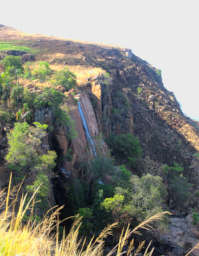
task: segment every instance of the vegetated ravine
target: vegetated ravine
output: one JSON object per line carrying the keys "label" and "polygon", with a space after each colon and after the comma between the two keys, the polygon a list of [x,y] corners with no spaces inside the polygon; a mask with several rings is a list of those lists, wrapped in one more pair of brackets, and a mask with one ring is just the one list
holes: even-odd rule
{"label": "vegetated ravine", "polygon": [[27,35],[2,25],[0,29],[0,121],[0,184],[3,189],[8,183],[8,177],[11,170],[18,180],[25,177],[24,191],[33,192],[36,185],[42,181],[46,184],[43,191],[38,195],[41,202],[37,210],[38,217],[42,216],[45,210],[56,204],[63,205],[62,218],[78,214],[83,215],[82,232],[88,235],[96,234],[109,223],[119,221],[120,225],[119,230],[130,221],[132,226],[159,211],[170,210],[174,216],[170,217],[167,231],[157,227],[158,231],[144,234],[147,239],[152,237],[157,245],[156,254],[181,255],[196,243],[198,238],[197,227],[199,219],[198,193],[199,195],[198,169],[199,131],[197,123],[184,115],[173,93],[166,90],[162,82],[161,71],[136,56],[128,49],[69,41],[45,36]]}

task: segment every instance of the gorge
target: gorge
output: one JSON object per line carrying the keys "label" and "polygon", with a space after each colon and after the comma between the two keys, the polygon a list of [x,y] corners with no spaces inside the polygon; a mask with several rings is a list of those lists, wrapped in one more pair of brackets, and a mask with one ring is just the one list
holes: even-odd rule
{"label": "gorge", "polygon": [[[150,235],[158,245],[155,255],[183,255],[198,242],[199,235],[198,230],[199,206],[198,202],[199,182],[199,129],[196,122],[183,114],[174,94],[164,87],[159,70],[133,54],[132,50],[78,42],[39,35],[24,34],[11,28],[1,25],[0,30],[0,121],[0,186],[4,189],[8,184],[10,171],[17,177],[21,171],[24,178],[24,191],[33,189],[32,184],[37,184],[37,175],[43,173],[47,176],[48,184],[47,194],[41,195],[42,201],[48,201],[48,207],[58,204],[64,206],[61,214],[63,219],[78,213],[84,217],[83,231],[91,235],[96,232],[115,219],[125,226],[129,220],[132,225],[150,216],[158,210],[168,210],[174,215],[168,218],[168,228],[166,232],[162,230]],[[24,132],[18,136],[21,140],[15,143],[24,146],[23,154],[28,154],[30,147],[35,150],[27,156],[33,160],[23,165],[19,162],[20,154],[11,157],[11,144],[17,124],[23,126]],[[38,210],[38,216],[43,216],[43,210],[41,206]],[[22,61],[17,68],[13,61]],[[139,203],[145,206],[139,208]],[[22,166],[18,171],[17,166]]]}

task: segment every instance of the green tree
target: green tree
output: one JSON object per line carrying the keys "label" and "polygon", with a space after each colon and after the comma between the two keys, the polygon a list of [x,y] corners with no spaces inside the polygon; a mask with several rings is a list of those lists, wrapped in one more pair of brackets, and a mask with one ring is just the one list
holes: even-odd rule
{"label": "green tree", "polygon": [[142,153],[142,151],[138,138],[129,133],[125,134],[114,135],[110,136],[107,140],[107,142],[111,150],[111,153],[115,158],[119,164],[123,164],[127,163],[129,166],[134,168],[136,167],[137,159],[139,159],[141,157]]}
{"label": "green tree", "polygon": [[15,123],[14,129],[8,135],[8,146],[9,144],[8,152],[6,158],[8,165],[12,170],[16,171],[23,172],[23,174],[27,174],[31,171],[47,171],[49,167],[51,169],[55,165],[54,161],[56,157],[55,151],[48,151],[44,154],[42,147],[42,141],[46,134],[45,130],[38,127],[34,127],[25,122],[21,123]]}
{"label": "green tree", "polygon": [[24,97],[24,88],[22,86],[16,85],[18,86],[14,86],[11,90],[10,96],[11,102],[11,104],[15,107],[21,107],[23,103]]}
{"label": "green tree", "polygon": [[80,232],[86,235],[87,237],[88,235],[88,234],[92,233],[94,227],[93,224],[93,210],[90,208],[87,207],[83,208],[79,208],[78,213],[78,215],[82,217],[83,219],[82,224],[80,228]]}
{"label": "green tree", "polygon": [[13,129],[8,136],[8,152],[6,156],[6,160],[9,168],[14,172],[14,178],[15,182],[18,182],[24,178],[28,177],[32,179],[34,178],[33,184],[26,186],[26,190],[32,192],[40,185],[41,186],[38,195],[40,202],[40,207],[46,206],[46,198],[48,194],[49,188],[49,182],[48,178],[50,170],[52,170],[55,166],[56,153],[53,151],[47,151],[42,147],[43,143],[43,139],[47,136],[46,130],[46,125],[42,125],[38,123],[35,123],[35,126],[30,126],[28,123],[24,122],[22,123],[16,123]]}
{"label": "green tree", "polygon": [[163,169],[164,171],[164,177],[167,185],[168,193],[168,201],[170,208],[174,207],[178,209],[179,210],[183,210],[187,206],[189,199],[191,195],[190,193],[191,189],[191,185],[188,181],[186,177],[183,176],[183,172],[184,168],[177,163],[175,163],[171,166],[165,165]]}
{"label": "green tree", "polygon": [[11,114],[7,111],[3,109],[0,108],[0,130],[2,130],[5,126],[6,124],[10,122],[11,118]]}
{"label": "green tree", "polygon": [[52,81],[54,85],[60,85],[64,87],[66,91],[67,91],[75,87],[76,83],[76,76],[71,72],[67,69],[63,69],[63,70],[56,72],[54,76]]}
{"label": "green tree", "polygon": [[114,220],[118,221],[118,220],[122,223],[127,223],[134,219],[135,219],[139,222],[152,215],[158,212],[162,211],[162,207],[164,202],[166,198],[166,190],[161,178],[161,177],[157,176],[153,176],[149,174],[140,177],[133,175],[129,181],[128,186],[123,185],[115,188],[114,196],[109,198],[105,198],[101,205],[103,207],[108,211],[112,213]]}
{"label": "green tree", "polygon": [[32,79],[32,74],[30,66],[32,64],[30,62],[26,62],[24,66],[24,78],[28,79]]}
{"label": "green tree", "polygon": [[51,151],[46,152],[46,154],[43,153],[42,144],[42,140],[47,134],[45,130],[39,127],[30,126],[28,123],[24,122],[22,123],[15,123],[14,129],[8,135],[8,146],[9,144],[8,152],[6,156],[7,163],[8,163],[10,168],[17,171],[18,170],[28,171],[41,169],[46,170],[50,167],[54,166],[54,161],[56,154]]}
{"label": "green tree", "polygon": [[9,99],[12,87],[14,86],[13,84],[13,80],[10,75],[6,72],[2,72],[4,73],[1,73],[0,78],[0,95],[1,99],[5,102]]}
{"label": "green tree", "polygon": [[38,79],[42,82],[44,82],[48,77],[49,76],[52,74],[52,70],[51,70],[48,62],[44,61],[40,61],[37,66],[33,69],[32,74],[33,79]]}
{"label": "green tree", "polygon": [[9,74],[11,77],[15,77],[16,78],[23,73],[23,67],[21,57],[17,56],[6,56],[1,62],[2,66],[3,65],[5,72]]}
{"label": "green tree", "polygon": [[48,108],[56,109],[62,104],[64,96],[63,93],[60,92],[53,88],[46,88],[40,93],[42,94],[37,95],[34,100],[34,107],[37,108],[45,108],[50,107]]}

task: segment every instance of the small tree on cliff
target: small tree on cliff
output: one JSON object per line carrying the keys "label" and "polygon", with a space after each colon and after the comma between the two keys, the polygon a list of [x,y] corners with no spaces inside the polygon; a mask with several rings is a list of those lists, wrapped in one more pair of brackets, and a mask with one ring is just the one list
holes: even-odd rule
{"label": "small tree on cliff", "polygon": [[75,87],[76,85],[76,76],[66,68],[67,69],[64,69],[60,71],[56,72],[52,80],[52,83],[55,85],[59,85],[63,86],[66,91],[67,91]]}
{"label": "small tree on cliff", "polygon": [[8,146],[9,144],[8,152],[6,156],[6,160],[9,168],[13,171],[13,175],[15,183],[20,181],[24,178],[30,178],[31,182],[33,179],[33,184],[25,186],[27,191],[32,192],[39,186],[41,186],[38,195],[42,205],[46,205],[46,197],[48,196],[49,186],[49,182],[48,178],[50,170],[51,170],[55,167],[55,163],[56,153],[53,151],[47,151],[43,146],[44,139],[47,135],[46,131],[47,125],[42,125],[38,123],[35,123],[35,126],[30,126],[28,123],[25,122],[21,123],[15,123],[14,129],[8,135]]}
{"label": "small tree on cliff", "polygon": [[139,142],[138,138],[129,133],[126,134],[112,135],[107,139],[107,142],[111,150],[111,153],[112,155],[116,160],[119,164],[127,164],[129,167],[136,168],[137,160],[141,157],[142,153],[142,149]]}
{"label": "small tree on cliff", "polygon": [[112,214],[114,221],[120,222],[120,224],[125,223],[131,222],[132,220],[140,222],[144,220],[144,219],[162,211],[162,207],[166,198],[167,193],[161,177],[157,176],[153,176],[149,174],[139,177],[135,175],[127,176],[129,180],[119,186],[115,187],[114,195],[111,197],[105,198],[101,205],[107,211]]}
{"label": "small tree on cliff", "polygon": [[167,185],[168,195],[168,203],[171,208],[174,207],[179,210],[184,210],[187,206],[188,203],[191,196],[191,188],[192,186],[188,181],[186,177],[184,177],[183,172],[184,168],[177,163],[175,163],[171,166],[165,165],[163,169],[164,171],[164,175],[165,181]]}
{"label": "small tree on cliff", "polygon": [[15,56],[6,56],[1,62],[2,66],[3,64],[4,70],[8,75],[9,73],[9,76],[14,78],[17,79],[17,76],[21,75],[23,73],[23,69],[21,57]]}

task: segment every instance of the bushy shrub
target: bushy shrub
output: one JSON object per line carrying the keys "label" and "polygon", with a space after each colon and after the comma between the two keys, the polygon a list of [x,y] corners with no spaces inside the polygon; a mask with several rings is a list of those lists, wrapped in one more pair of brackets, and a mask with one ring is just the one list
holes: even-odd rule
{"label": "bushy shrub", "polygon": [[37,67],[35,67],[32,71],[32,78],[34,79],[38,79],[42,82],[44,82],[47,78],[49,76],[52,74],[52,70],[51,70],[48,62],[42,61],[40,62],[39,62]]}
{"label": "bushy shrub", "polygon": [[12,77],[17,77],[17,76],[22,74],[23,72],[23,67],[21,57],[17,56],[6,56],[1,62],[2,66],[3,65],[5,72],[9,74]]}
{"label": "bushy shrub", "polygon": [[3,109],[0,108],[0,129],[2,129],[5,125],[6,123],[10,122],[11,118],[11,114],[7,111]]}
{"label": "bushy shrub", "polygon": [[172,166],[165,165],[163,169],[164,171],[164,177],[167,184],[169,204],[170,207],[174,207],[179,210],[180,210],[184,209],[187,205],[190,195],[191,184],[188,182],[187,178],[183,176],[183,167],[178,164],[179,163],[174,163],[174,165]]}
{"label": "bushy shrub", "polygon": [[19,182],[24,178],[32,176],[35,177],[34,181],[32,185],[27,185],[26,190],[33,193],[36,188],[40,185],[40,189],[38,193],[38,197],[40,201],[40,206],[43,207],[44,205],[47,206],[45,202],[46,202],[49,189],[48,173],[55,167],[56,152],[52,151],[44,151],[42,147],[43,139],[46,135],[45,126],[38,123],[34,123],[36,127],[30,126],[28,123],[24,122],[22,123],[15,123],[14,129],[10,133],[8,136],[8,146],[9,144],[8,152],[6,156],[6,160],[10,169],[14,172],[14,176],[15,182]]}
{"label": "bushy shrub", "polygon": [[58,108],[63,101],[64,96],[63,93],[60,92],[53,88],[45,88],[40,94],[35,97],[34,102],[34,107],[37,108],[51,108],[55,109]]}
{"label": "bushy shrub", "polygon": [[62,107],[54,109],[54,114],[55,118],[54,120],[56,124],[56,125],[61,126],[59,125],[66,127],[67,131],[67,135],[69,139],[74,138],[78,135],[77,134],[75,127],[74,120],[72,120],[68,112],[68,109],[65,108],[61,106]]}
{"label": "bushy shrub", "polygon": [[138,138],[129,133],[126,134],[112,135],[107,139],[107,142],[111,150],[111,152],[112,156],[116,159],[119,164],[123,164],[127,163],[128,166],[131,167],[135,168],[137,159],[141,157],[142,151]]}
{"label": "bushy shrub", "polygon": [[111,214],[115,222],[116,221],[120,221],[121,219],[124,207],[125,196],[121,194],[117,194],[116,192],[113,197],[105,198],[103,202],[101,204],[102,208],[106,208],[104,209]]}
{"label": "bushy shrub", "polygon": [[112,175],[112,179],[115,185],[118,186],[126,188],[128,188],[130,184],[130,179],[132,175],[131,171],[128,170],[125,166],[126,165],[122,165],[120,166],[116,168],[115,167],[115,171]]}
{"label": "bushy shrub", "polygon": [[35,93],[29,91],[28,89],[24,88],[24,101],[27,105],[28,108],[32,110],[34,107],[34,106],[36,95]]}
{"label": "bushy shrub", "polygon": [[198,212],[194,210],[192,214],[193,224],[193,225],[197,225],[199,222],[199,213]]}
{"label": "bushy shrub", "polygon": [[2,72],[4,73],[1,73],[0,78],[0,95],[1,99],[5,102],[9,99],[11,91],[11,88],[14,86],[13,83],[11,76],[6,72]]}
{"label": "bushy shrub", "polygon": [[140,177],[136,176],[131,176],[130,180],[128,185],[123,184],[123,186],[117,187],[115,189],[114,196],[109,198],[105,198],[101,205],[103,207],[108,211],[111,212],[115,220],[119,221],[122,223],[127,223],[133,219],[139,221],[143,221],[147,217],[151,216],[156,213],[162,211],[162,207],[166,196],[166,190],[161,178],[161,177],[157,176],[153,176],[149,174]]}
{"label": "bushy shrub", "polygon": [[[41,154],[42,150],[41,151],[42,140],[46,135],[46,131],[38,127],[34,127],[25,122],[21,123],[15,123],[14,129],[8,135],[8,145],[9,143],[8,153],[6,156],[7,163],[8,163],[10,168],[14,170],[38,170],[39,168],[43,170],[48,169],[49,165],[54,164],[53,159],[55,158],[55,154],[50,151],[46,154]],[[47,162],[46,160],[47,157]]]}
{"label": "bushy shrub", "polygon": [[11,91],[10,98],[11,99],[11,103],[13,106],[14,107],[21,107],[23,103],[24,97],[24,88],[22,86],[16,85],[18,86],[14,86]]}
{"label": "bushy shrub", "polygon": [[40,209],[40,213],[42,211],[46,211],[48,208],[49,207],[48,203],[48,199],[50,187],[51,186],[49,180],[49,179],[46,173],[38,173],[32,185],[27,185],[26,187],[26,191],[31,193],[32,194],[38,189],[39,189],[37,193],[37,201],[38,199],[37,205]]}
{"label": "bushy shrub", "polygon": [[94,227],[93,226],[93,210],[90,208],[86,207],[84,208],[79,208],[78,213],[82,218],[82,224],[80,228],[80,232],[83,234],[84,234],[88,235],[92,233]]}
{"label": "bushy shrub", "polygon": [[28,62],[24,65],[24,78],[28,79],[32,79],[32,74],[30,66],[32,64]]}
{"label": "bushy shrub", "polygon": [[88,167],[88,171],[96,178],[94,179],[102,178],[104,176],[109,174],[109,175],[113,174],[115,168],[114,165],[113,160],[110,158],[102,156],[98,156],[90,161]]}
{"label": "bushy shrub", "polygon": [[64,87],[66,91],[67,91],[75,87],[76,83],[76,76],[71,72],[67,69],[66,69],[56,72],[52,80],[53,84],[56,85],[60,85]]}

